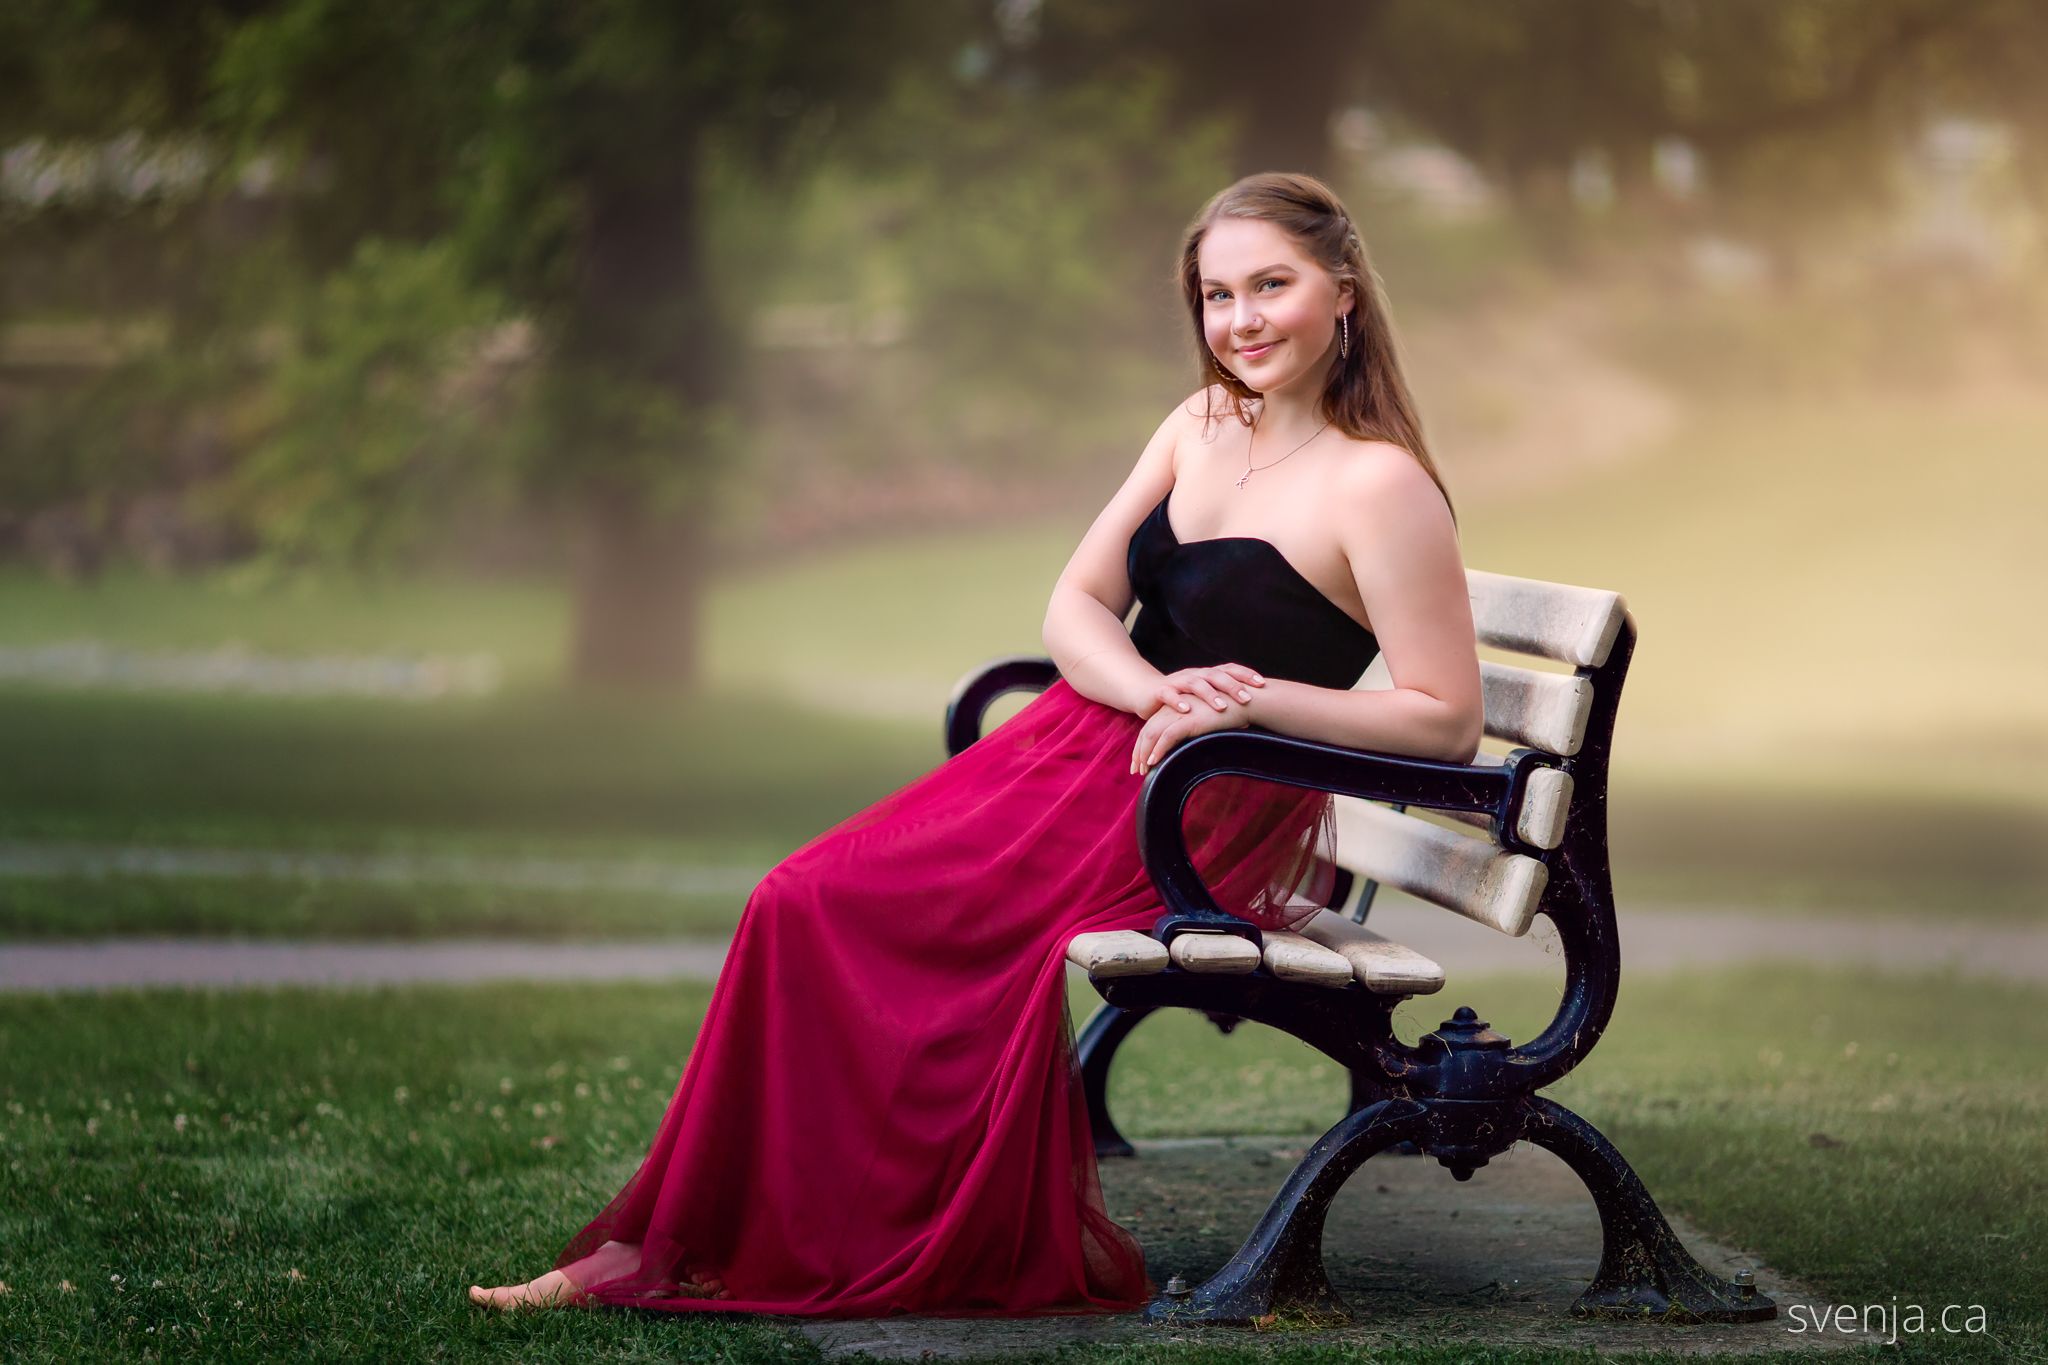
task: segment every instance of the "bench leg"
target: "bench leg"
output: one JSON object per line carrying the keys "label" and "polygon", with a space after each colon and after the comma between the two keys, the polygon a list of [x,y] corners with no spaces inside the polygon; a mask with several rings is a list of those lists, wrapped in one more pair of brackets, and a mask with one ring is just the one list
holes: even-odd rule
{"label": "bench leg", "polygon": [[1353,1112],[1318,1139],[1290,1175],[1251,1235],[1221,1271],[1196,1289],[1175,1293],[1172,1287],[1144,1309],[1146,1321],[1179,1324],[1247,1325],[1278,1313],[1349,1322],[1355,1315],[1328,1283],[1322,1256],[1322,1235],[1329,1204],[1353,1171],[1373,1154],[1402,1140],[1423,1135],[1426,1109],[1410,1099],[1384,1099]]}
{"label": "bench leg", "polygon": [[1149,1008],[1127,1009],[1105,1003],[1098,1005],[1080,1030],[1075,1044],[1097,1159],[1108,1157],[1133,1157],[1136,1151],[1115,1126],[1107,1107],[1106,1091],[1109,1069],[1118,1046],[1141,1021],[1153,1011]]}
{"label": "bench leg", "polygon": [[1612,1143],[1581,1117],[1541,1096],[1529,1099],[1529,1119],[1523,1137],[1563,1159],[1587,1186],[1601,1215],[1603,1256],[1592,1283],[1571,1307],[1574,1316],[1608,1318],[1664,1317],[1676,1321],[1722,1322],[1761,1321],[1776,1317],[1776,1303],[1748,1285],[1735,1285],[1707,1271],[1686,1251],[1639,1178]]}
{"label": "bench leg", "polygon": [[[1350,1083],[1350,1095],[1349,1112],[1354,1112],[1386,1096],[1385,1084],[1381,1078],[1363,1069],[1353,1069],[1349,1071]],[[1422,1148],[1414,1140],[1405,1140],[1387,1149],[1392,1153],[1404,1156],[1423,1156]]]}

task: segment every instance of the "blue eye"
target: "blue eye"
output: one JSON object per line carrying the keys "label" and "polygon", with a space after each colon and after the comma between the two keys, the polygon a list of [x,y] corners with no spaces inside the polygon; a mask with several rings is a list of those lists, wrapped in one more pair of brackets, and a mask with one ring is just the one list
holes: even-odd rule
{"label": "blue eye", "polygon": [[[1270,277],[1264,280],[1260,281],[1260,285],[1253,287],[1256,289],[1267,284],[1279,286],[1284,286],[1287,282],[1276,277]],[[1215,290],[1204,296],[1208,302],[1215,302],[1221,297],[1227,295],[1228,291],[1220,290]]]}

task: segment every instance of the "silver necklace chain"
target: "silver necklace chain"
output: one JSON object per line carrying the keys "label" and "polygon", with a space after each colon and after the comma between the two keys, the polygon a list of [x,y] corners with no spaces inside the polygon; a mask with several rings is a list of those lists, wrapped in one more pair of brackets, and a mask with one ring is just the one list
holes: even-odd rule
{"label": "silver necklace chain", "polygon": [[1273,467],[1289,458],[1315,439],[1329,426],[1330,422],[1326,420],[1311,436],[1281,457],[1263,466],[1254,466],[1251,461],[1251,457],[1256,436],[1257,421],[1253,423],[1251,436],[1248,440],[1246,471],[1235,482],[1237,488],[1242,491],[1252,473]]}

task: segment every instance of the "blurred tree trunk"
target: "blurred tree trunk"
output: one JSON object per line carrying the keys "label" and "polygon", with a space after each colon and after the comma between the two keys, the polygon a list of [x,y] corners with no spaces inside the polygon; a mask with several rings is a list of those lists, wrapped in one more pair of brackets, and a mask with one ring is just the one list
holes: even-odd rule
{"label": "blurred tree trunk", "polygon": [[593,500],[586,510],[574,568],[571,674],[575,683],[604,687],[691,686],[699,676],[699,638],[706,557],[702,552],[705,527],[694,513],[652,513],[636,495],[622,493]]}
{"label": "blurred tree trunk", "polygon": [[1232,0],[1132,0],[1120,5],[1044,5],[1041,30],[1013,56],[1033,77],[1060,88],[1117,77],[1133,59],[1158,63],[1176,74],[1175,105],[1188,118],[1228,113],[1237,119],[1238,135],[1231,154],[1235,175],[1292,170],[1327,177],[1336,169],[1330,133],[1331,117],[1352,98],[1365,46],[1377,41],[1377,28],[1391,0],[1291,0],[1257,7]]}
{"label": "blurred tree trunk", "polygon": [[1330,130],[1334,114],[1345,103],[1355,64],[1348,45],[1368,40],[1382,0],[1300,0],[1286,8],[1288,27],[1298,41],[1272,41],[1272,16],[1236,6],[1217,19],[1213,42],[1198,47],[1196,54],[1228,59],[1199,77],[1199,89],[1206,95],[1227,86],[1241,119],[1234,169],[1239,176],[1280,170],[1329,177],[1335,168]]}
{"label": "blurred tree trunk", "polygon": [[618,122],[671,151],[665,156],[588,158],[583,176],[584,247],[559,334],[560,361],[580,382],[552,412],[554,449],[581,453],[580,468],[562,471],[584,490],[573,594],[572,681],[582,685],[693,687],[698,677],[697,631],[705,571],[703,491],[723,454],[704,417],[734,383],[737,330],[716,305],[701,224],[701,160],[695,144],[697,112],[686,105],[664,110],[639,104],[620,110]]}

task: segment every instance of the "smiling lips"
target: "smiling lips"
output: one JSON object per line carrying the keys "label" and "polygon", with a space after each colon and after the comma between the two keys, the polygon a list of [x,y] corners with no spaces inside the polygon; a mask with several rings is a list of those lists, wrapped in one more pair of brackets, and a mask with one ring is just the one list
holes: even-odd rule
{"label": "smiling lips", "polygon": [[1277,341],[1254,347],[1239,347],[1239,355],[1248,360],[1260,359],[1281,343]]}

